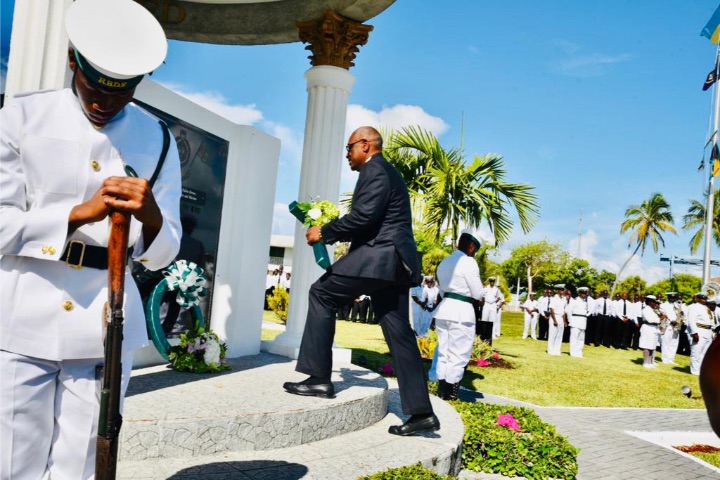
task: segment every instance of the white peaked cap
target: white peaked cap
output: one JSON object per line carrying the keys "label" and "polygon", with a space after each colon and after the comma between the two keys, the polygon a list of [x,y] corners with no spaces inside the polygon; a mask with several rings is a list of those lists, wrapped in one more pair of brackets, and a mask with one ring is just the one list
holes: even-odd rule
{"label": "white peaked cap", "polygon": [[167,39],[161,26],[152,14],[144,7],[132,0],[75,0],[68,9],[65,20],[66,31],[72,44],[96,70],[110,77],[118,79],[126,79],[146,74],[154,70],[161,65],[167,54]]}
{"label": "white peaked cap", "polygon": [[478,247],[482,245],[482,237],[479,231],[475,231],[467,228],[461,231],[461,235],[466,235],[470,236],[473,241],[478,245]]}

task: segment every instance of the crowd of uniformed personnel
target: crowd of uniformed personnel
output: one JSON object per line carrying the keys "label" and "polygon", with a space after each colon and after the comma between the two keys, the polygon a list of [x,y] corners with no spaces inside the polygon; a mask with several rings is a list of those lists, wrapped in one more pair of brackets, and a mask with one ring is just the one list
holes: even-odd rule
{"label": "crowd of uniformed personnel", "polygon": [[691,356],[691,373],[698,376],[702,359],[718,329],[720,310],[715,296],[709,298],[706,292],[697,292],[688,304],[684,303],[682,294],[676,292],[654,295],[629,295],[625,292],[619,293],[610,298],[607,291],[598,292],[593,298],[587,288],[578,288],[575,298],[563,284],[554,285],[554,296],[550,289],[545,289],[537,300],[534,293],[530,293],[521,307],[525,315],[525,327],[522,337],[548,341],[548,354],[560,355],[562,342],[570,342],[570,356],[582,357],[582,346],[606,347],[621,350],[643,350],[644,355],[643,364],[646,368],[655,368],[655,350],[660,349],[662,363],[674,365],[676,354]]}

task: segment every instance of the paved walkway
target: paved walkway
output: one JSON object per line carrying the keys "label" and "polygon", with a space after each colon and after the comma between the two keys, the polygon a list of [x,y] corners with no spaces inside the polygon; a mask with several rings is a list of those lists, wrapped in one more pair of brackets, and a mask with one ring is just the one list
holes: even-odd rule
{"label": "paved walkway", "polygon": [[[698,432],[700,437],[711,437],[720,442],[712,432],[705,410],[613,408],[541,407],[497,396],[468,391],[464,391],[460,397],[465,400],[497,404],[509,404],[533,408],[544,421],[551,424],[575,446],[581,449],[578,456],[579,468],[578,480],[633,480],[637,479],[680,480],[720,479],[720,469],[709,467],[680,452],[638,438],[628,432]],[[470,472],[463,472],[460,478],[503,478],[474,475]]]}

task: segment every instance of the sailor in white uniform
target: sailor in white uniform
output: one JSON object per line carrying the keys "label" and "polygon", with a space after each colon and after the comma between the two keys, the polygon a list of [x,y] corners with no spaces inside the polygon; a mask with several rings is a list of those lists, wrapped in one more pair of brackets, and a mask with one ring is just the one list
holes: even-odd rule
{"label": "sailor in white uniform", "polygon": [[418,334],[421,336],[427,336],[430,326],[435,315],[435,311],[439,301],[439,289],[435,282],[434,278],[432,276],[428,276],[425,283],[424,292],[426,303],[425,307],[422,313],[422,324]]}
{"label": "sailor in white uniform", "polygon": [[[130,0],[78,0],[69,4],[64,24],[70,40],[69,65],[73,72],[72,89],[36,93],[8,99],[0,114],[0,354],[0,479],[86,479],[94,476],[97,427],[99,411],[96,370],[103,362],[103,308],[108,298],[107,250],[110,208],[132,213],[129,239],[133,259],[153,271],[172,263],[179,249],[181,234],[179,207],[181,191],[180,164],[174,140],[154,118],[131,102],[136,84],[164,61],[168,45],[161,26],[145,8]],[[143,307],[128,266],[125,281],[122,399],[130,374],[134,349],[148,344]],[[147,180],[158,172],[154,186]],[[164,163],[158,161],[167,146]]]}
{"label": "sailor in white uniform", "polygon": [[658,334],[660,324],[668,320],[659,308],[659,303],[656,297],[652,295],[646,295],[645,300],[645,305],[642,310],[642,323],[640,330],[639,348],[643,350],[643,366],[646,368],[656,368],[655,357],[655,349],[657,348]]}
{"label": "sailor in white uniform", "polygon": [[482,309],[482,317],[481,321],[493,323],[492,338],[497,338],[499,335],[499,321],[500,311],[504,302],[504,299],[501,291],[496,285],[496,277],[488,277],[488,285],[484,287],[482,295],[483,308]]}
{"label": "sailor in white uniform", "polygon": [[691,353],[690,372],[694,375],[699,375],[702,361],[713,339],[713,330],[716,326],[716,322],[714,314],[707,305],[708,299],[707,294],[703,292],[697,292],[694,297],[695,302],[688,307],[687,320],[687,333],[689,338]]}
{"label": "sailor in white uniform", "polygon": [[666,292],[666,301],[660,304],[660,311],[667,317],[667,322],[664,326],[664,332],[660,332],[660,342],[662,351],[661,353],[662,363],[673,365],[675,364],[674,360],[679,344],[681,322],[684,316],[681,308],[677,303],[677,292]]}
{"label": "sailor in white uniform", "polygon": [[578,297],[574,298],[569,302],[568,309],[568,321],[570,329],[570,356],[577,357],[583,357],[583,348],[585,344],[585,332],[587,325],[587,320],[589,313],[589,308],[587,298],[589,291],[588,287],[581,287],[577,289]]}
{"label": "sailor in white uniform", "polygon": [[524,328],[522,338],[527,339],[529,335],[533,340],[537,340],[536,330],[538,315],[538,302],[535,298],[535,292],[529,292],[528,297],[522,305],[522,309],[524,312]]}
{"label": "sailor in white uniform", "polygon": [[549,320],[548,343],[548,354],[558,357],[561,353],[562,340],[565,324],[564,314],[567,303],[564,294],[565,284],[555,284],[556,294],[550,300],[549,307],[550,315]]}
{"label": "sailor in white uniform", "polygon": [[441,292],[442,299],[435,313],[435,322],[438,339],[438,359],[436,371],[439,380],[438,397],[448,400],[457,399],[460,383],[471,354],[475,336],[475,313],[473,302],[480,299],[483,289],[478,266],[473,257],[480,247],[481,243],[477,234],[469,230],[463,230],[458,242],[458,249],[440,263],[437,270],[437,277]]}

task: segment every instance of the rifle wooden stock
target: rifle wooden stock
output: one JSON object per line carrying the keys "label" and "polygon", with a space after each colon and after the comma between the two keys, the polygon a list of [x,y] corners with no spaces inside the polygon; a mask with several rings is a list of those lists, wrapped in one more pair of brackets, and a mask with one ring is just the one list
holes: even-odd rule
{"label": "rifle wooden stock", "polygon": [[106,312],[107,318],[102,319],[107,325],[102,383],[97,441],[95,479],[100,480],[115,480],[116,470],[119,436],[122,420],[120,413],[120,398],[122,369],[121,360],[124,316],[123,311],[124,285],[130,221],[130,213],[114,211],[110,214],[111,228],[108,249],[108,265],[109,297]]}

